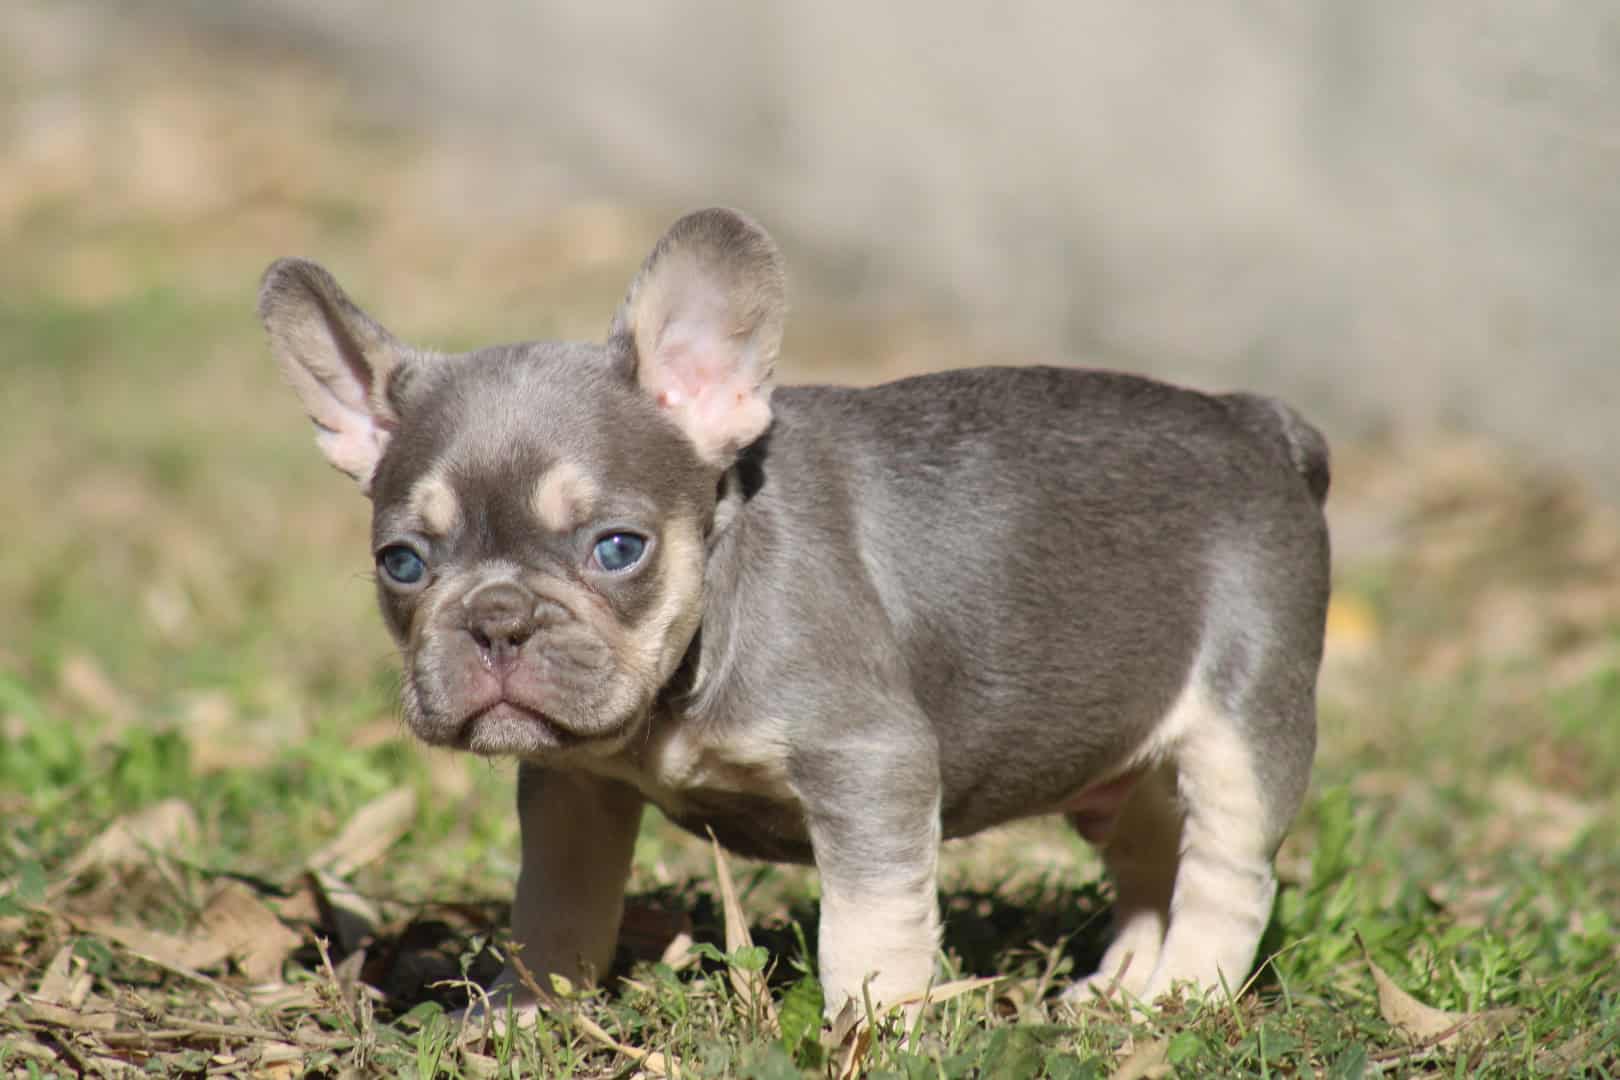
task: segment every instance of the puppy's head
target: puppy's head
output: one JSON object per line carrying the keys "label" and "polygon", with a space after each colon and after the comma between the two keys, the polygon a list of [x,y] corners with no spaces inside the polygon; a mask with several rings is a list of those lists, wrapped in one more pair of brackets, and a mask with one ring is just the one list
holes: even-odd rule
{"label": "puppy's head", "polygon": [[484,753],[546,758],[568,753],[609,754],[629,740],[686,652],[701,616],[705,550],[721,476],[770,423],[769,376],[780,341],[784,309],[782,269],[774,244],[759,227],[735,212],[708,209],[679,220],[653,249],[601,344],[522,344],[446,356],[405,346],[351,303],[327,272],[310,262],[280,260],[266,272],[259,305],[275,354],[317,428],[317,442],[331,464],[354,478],[373,501],[373,544],[382,612],[405,657],[405,718],[423,740]]}

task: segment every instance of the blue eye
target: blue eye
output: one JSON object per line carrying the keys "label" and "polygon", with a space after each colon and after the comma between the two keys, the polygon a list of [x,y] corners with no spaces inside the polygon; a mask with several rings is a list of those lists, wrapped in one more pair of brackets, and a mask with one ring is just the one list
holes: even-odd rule
{"label": "blue eye", "polygon": [[397,584],[410,585],[420,582],[425,575],[426,567],[421,557],[409,547],[402,544],[394,544],[384,548],[379,552],[377,561],[386,576]]}
{"label": "blue eye", "polygon": [[593,551],[596,561],[601,568],[610,572],[623,571],[635,565],[643,556],[646,546],[645,539],[633,533],[613,533],[600,538],[595,545]]}

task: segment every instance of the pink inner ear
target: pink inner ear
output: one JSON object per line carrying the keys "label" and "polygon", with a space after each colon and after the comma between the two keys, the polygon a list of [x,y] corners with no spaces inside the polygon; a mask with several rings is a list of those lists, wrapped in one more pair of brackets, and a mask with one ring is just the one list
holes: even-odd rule
{"label": "pink inner ear", "polygon": [[671,325],[656,346],[654,363],[644,377],[646,386],[660,406],[666,410],[707,457],[729,454],[757,438],[770,422],[765,390],[749,381],[750,365],[746,343],[734,339],[696,338]]}
{"label": "pink inner ear", "polygon": [[389,432],[375,424],[368,417],[363,421],[352,422],[337,430],[322,428],[317,432],[316,443],[327,459],[335,468],[359,481],[363,490],[369,492],[372,477],[388,441]]}

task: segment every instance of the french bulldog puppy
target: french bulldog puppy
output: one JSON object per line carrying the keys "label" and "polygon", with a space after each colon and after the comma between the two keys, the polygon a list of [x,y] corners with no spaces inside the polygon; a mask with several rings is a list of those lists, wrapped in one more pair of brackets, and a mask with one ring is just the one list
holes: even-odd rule
{"label": "french bulldog puppy", "polygon": [[265,274],[259,306],[276,356],[316,426],[319,448],[370,497],[381,613],[404,654],[403,715],[424,742],[517,761],[522,854],[511,932],[529,969],[582,980],[608,972],[635,838],[645,804],[747,856],[815,864],[821,880],[819,967],[830,1013],[867,990],[880,1004],[923,990],[934,975],[940,935],[935,869],[940,842],[1031,815],[1062,814],[1101,852],[1117,893],[1114,937],[1099,971],[1069,993],[1119,989],[1148,1002],[1177,984],[1237,990],[1251,969],[1276,890],[1272,858],[1305,793],[1315,744],[1314,696],[1329,588],[1328,450],[1320,434],[1286,406],[1258,395],[1199,393],[1124,374],[1040,367],[946,371],[868,388],[771,386],[785,312],[779,251],[760,227],[739,213],[712,208],[680,219],[653,248],[601,344],[526,343],[448,356],[404,345],[352,304],[327,272],[307,261],[279,260]]}

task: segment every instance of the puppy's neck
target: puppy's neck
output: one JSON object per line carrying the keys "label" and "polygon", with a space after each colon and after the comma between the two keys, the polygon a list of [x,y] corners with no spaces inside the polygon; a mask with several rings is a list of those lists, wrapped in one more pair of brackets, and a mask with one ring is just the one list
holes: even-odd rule
{"label": "puppy's neck", "polygon": [[718,483],[716,502],[706,539],[711,560],[716,555],[719,543],[746,505],[764,486],[766,479],[765,463],[769,452],[770,431],[741,451],[735,463],[723,473]]}

